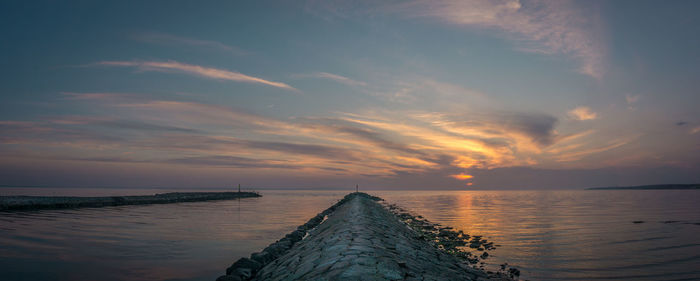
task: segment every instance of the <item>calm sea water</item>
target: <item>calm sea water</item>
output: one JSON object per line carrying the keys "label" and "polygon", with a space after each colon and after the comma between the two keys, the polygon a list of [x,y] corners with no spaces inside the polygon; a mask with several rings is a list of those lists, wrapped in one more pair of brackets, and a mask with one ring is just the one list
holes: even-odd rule
{"label": "calm sea water", "polygon": [[[368,191],[432,221],[457,228],[473,235],[480,235],[502,246],[492,252],[487,262],[494,265],[506,262],[521,269],[523,279],[536,280],[700,280],[700,191],[561,191]],[[346,191],[262,191],[263,197],[228,201],[183,203],[173,204],[0,213],[0,280],[214,280],[235,260],[263,248],[294,229],[344,196]],[[2,188],[0,194],[65,195],[80,195],[87,196],[161,193],[165,190],[75,189],[14,189]]]}

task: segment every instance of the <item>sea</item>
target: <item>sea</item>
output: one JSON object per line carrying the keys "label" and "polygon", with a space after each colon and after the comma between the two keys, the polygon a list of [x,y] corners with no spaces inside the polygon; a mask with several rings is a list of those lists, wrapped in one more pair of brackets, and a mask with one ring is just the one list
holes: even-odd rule
{"label": "sea", "polygon": [[[380,197],[430,221],[455,228],[471,235],[480,235],[499,246],[486,258],[487,268],[494,269],[505,262],[521,271],[520,280],[700,280],[700,190],[548,190],[510,191],[370,190],[366,192]],[[0,280],[215,280],[237,259],[259,251],[336,202],[352,190],[259,190],[263,197],[220,201],[73,209],[0,212]],[[103,196],[151,194],[182,190],[51,188],[0,188],[0,195]]]}

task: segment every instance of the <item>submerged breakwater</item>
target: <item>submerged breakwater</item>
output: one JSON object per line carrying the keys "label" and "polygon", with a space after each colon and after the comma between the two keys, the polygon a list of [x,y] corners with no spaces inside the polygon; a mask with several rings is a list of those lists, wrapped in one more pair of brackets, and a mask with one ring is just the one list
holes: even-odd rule
{"label": "submerged breakwater", "polygon": [[161,204],[185,202],[191,202],[217,200],[223,200],[253,197],[260,197],[261,195],[255,192],[173,192],[153,195],[133,196],[86,197],[64,196],[0,196],[0,211],[21,210],[54,209],[92,207],[153,204]]}
{"label": "submerged breakwater", "polygon": [[505,274],[499,273],[488,274],[484,271],[473,267],[470,262],[446,250],[426,236],[426,232],[419,230],[405,222],[406,220],[378,203],[382,199],[362,193],[355,192],[345,196],[342,200],[316,216],[293,232],[269,246],[259,253],[252,254],[250,258],[241,258],[226,270],[226,275],[219,277],[216,281],[259,280],[511,280]]}

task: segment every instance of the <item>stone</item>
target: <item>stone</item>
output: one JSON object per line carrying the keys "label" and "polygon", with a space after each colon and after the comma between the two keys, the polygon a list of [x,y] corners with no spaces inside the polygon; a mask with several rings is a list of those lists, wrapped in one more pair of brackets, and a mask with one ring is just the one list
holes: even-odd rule
{"label": "stone", "polygon": [[402,272],[398,264],[394,262],[381,261],[377,264],[376,269],[378,274],[387,280],[398,280],[403,279],[404,274]]}
{"label": "stone", "polygon": [[222,275],[215,280],[218,281],[241,281],[244,280],[239,277],[240,276],[228,275]]}
{"label": "stone", "polygon": [[383,280],[379,278],[372,278],[372,276],[376,274],[376,270],[374,268],[370,267],[356,265],[352,265],[345,268],[338,278],[341,280]]}
{"label": "stone", "polygon": [[254,273],[252,269],[248,268],[237,268],[233,270],[231,274],[233,276],[237,276],[243,280],[247,280],[251,278],[252,277]]}
{"label": "stone", "polygon": [[255,272],[262,267],[262,264],[258,262],[244,257],[240,259],[230,266],[226,271],[227,275],[229,275],[237,269],[244,268],[248,269],[252,272]]}
{"label": "stone", "polygon": [[270,253],[268,252],[263,251],[263,252],[251,254],[251,259],[261,264],[266,264],[273,260],[274,259]]}

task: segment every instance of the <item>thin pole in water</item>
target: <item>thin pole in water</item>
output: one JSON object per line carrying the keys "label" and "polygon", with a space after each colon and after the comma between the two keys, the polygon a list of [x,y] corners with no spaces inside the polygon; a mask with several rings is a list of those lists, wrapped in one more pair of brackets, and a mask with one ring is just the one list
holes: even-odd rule
{"label": "thin pole in water", "polygon": [[241,190],[241,186],[242,185],[238,184],[238,191],[240,194]]}
{"label": "thin pole in water", "polygon": [[359,192],[359,185],[356,184],[356,192]]}

